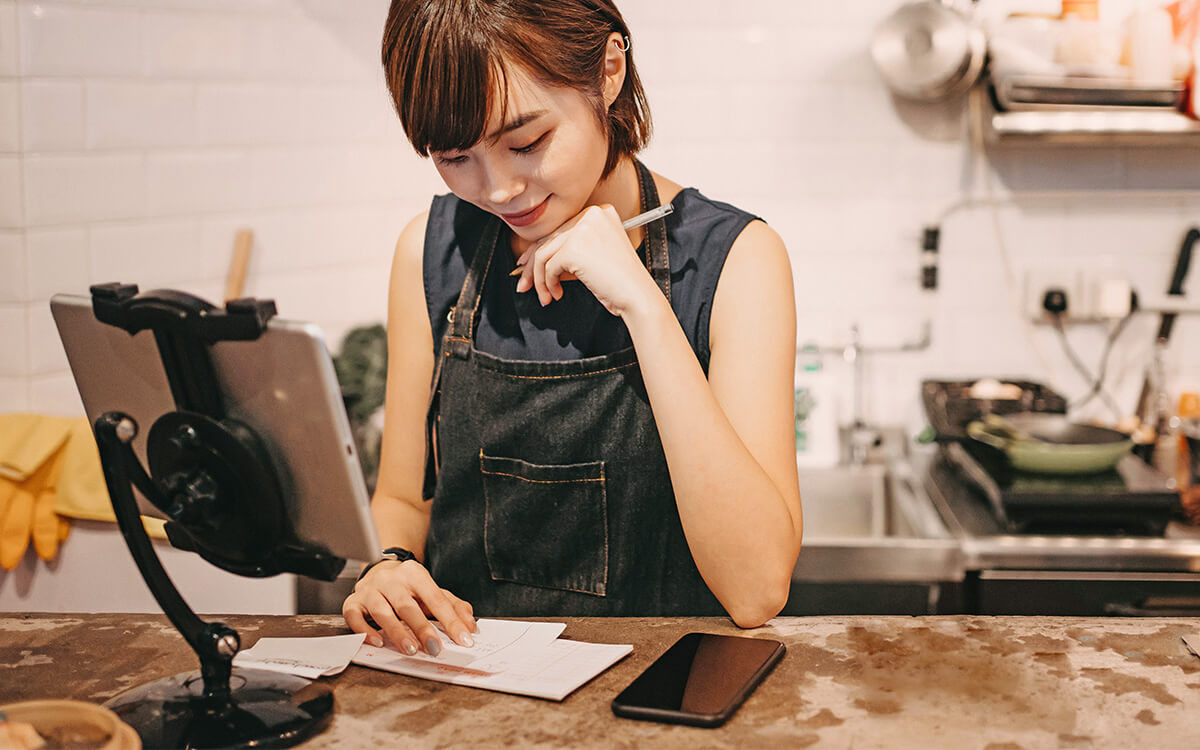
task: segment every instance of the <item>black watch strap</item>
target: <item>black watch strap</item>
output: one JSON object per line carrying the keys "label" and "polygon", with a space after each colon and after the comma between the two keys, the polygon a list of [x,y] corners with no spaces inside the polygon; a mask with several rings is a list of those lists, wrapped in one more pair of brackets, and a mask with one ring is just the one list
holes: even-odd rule
{"label": "black watch strap", "polygon": [[409,560],[417,560],[416,555],[407,549],[400,547],[389,547],[381,551],[381,558],[366,565],[361,571],[357,580],[361,580],[370,569],[382,562],[387,561],[394,561],[403,562]]}

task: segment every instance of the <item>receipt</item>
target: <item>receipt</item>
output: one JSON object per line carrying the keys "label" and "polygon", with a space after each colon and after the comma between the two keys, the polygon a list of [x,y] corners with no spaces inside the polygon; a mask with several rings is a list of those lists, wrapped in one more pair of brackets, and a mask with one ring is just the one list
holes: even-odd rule
{"label": "receipt", "polygon": [[1196,635],[1188,636],[1182,636],[1182,639],[1191,652],[1200,658],[1200,634]]}
{"label": "receipt", "polygon": [[233,659],[233,666],[250,669],[259,669],[292,674],[311,679],[339,674],[346,668],[365,639],[365,634],[356,633],[347,635],[315,637],[275,638],[268,637],[260,638],[252,648],[239,652]]}

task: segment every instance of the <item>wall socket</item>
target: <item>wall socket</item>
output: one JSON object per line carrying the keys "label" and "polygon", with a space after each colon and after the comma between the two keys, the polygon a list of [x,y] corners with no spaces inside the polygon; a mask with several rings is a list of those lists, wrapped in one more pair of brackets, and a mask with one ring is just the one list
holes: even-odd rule
{"label": "wall socket", "polygon": [[1029,319],[1038,324],[1051,324],[1052,316],[1043,308],[1046,292],[1056,289],[1066,292],[1068,308],[1062,319],[1066,323],[1092,323],[1113,320],[1124,316],[1128,311],[1129,283],[1112,272],[1087,272],[1075,269],[1031,269],[1026,272],[1024,308]]}
{"label": "wall socket", "polygon": [[1068,308],[1063,317],[1064,322],[1090,320],[1093,313],[1090,301],[1090,281],[1083,272],[1077,269],[1067,269],[1039,268],[1026,271],[1024,307],[1026,314],[1034,323],[1050,324],[1053,317],[1042,307],[1047,292],[1053,289],[1059,289],[1066,293]]}

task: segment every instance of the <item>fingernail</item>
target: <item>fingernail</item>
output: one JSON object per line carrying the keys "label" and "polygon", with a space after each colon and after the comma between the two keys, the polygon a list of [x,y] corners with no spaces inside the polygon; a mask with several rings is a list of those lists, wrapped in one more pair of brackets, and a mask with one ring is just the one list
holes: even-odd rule
{"label": "fingernail", "polygon": [[439,640],[435,637],[430,637],[426,642],[426,651],[432,656],[437,656],[440,652],[442,647]]}
{"label": "fingernail", "polygon": [[417,654],[418,650],[417,646],[410,641],[405,640],[402,647],[405,654],[409,656],[413,656]]}
{"label": "fingernail", "polygon": [[371,646],[379,648],[383,646],[383,639],[376,635],[371,635],[367,637],[367,641]]}
{"label": "fingernail", "polygon": [[465,631],[460,634],[459,639],[460,644],[466,647],[473,647],[475,644],[473,638]]}

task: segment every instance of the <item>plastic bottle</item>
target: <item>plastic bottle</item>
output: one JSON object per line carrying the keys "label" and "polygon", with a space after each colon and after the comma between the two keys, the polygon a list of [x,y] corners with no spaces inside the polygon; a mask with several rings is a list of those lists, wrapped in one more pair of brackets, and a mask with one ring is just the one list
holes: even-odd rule
{"label": "plastic bottle", "polygon": [[1178,489],[1183,490],[1193,484],[1192,467],[1194,461],[1189,444],[1188,435],[1200,436],[1200,394],[1188,391],[1181,394],[1178,404],[1177,415],[1180,423],[1178,440],[1177,459],[1175,474]]}
{"label": "plastic bottle", "polygon": [[806,344],[798,351],[795,378],[795,430],[797,461],[799,466],[831,466],[838,463],[840,451],[837,406],[836,382],[828,371],[823,368],[819,348],[811,342]]}
{"label": "plastic bottle", "polygon": [[1160,84],[1173,80],[1174,56],[1174,35],[1170,13],[1161,8],[1143,7],[1132,16],[1129,23],[1129,53],[1131,78],[1135,83]]}

